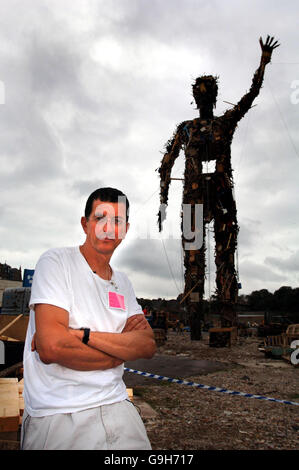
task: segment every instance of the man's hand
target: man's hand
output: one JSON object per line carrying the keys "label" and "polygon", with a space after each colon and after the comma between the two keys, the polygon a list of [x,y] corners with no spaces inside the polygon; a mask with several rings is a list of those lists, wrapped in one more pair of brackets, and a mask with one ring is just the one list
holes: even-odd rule
{"label": "man's hand", "polygon": [[261,36],[259,40],[262,51],[262,62],[265,64],[269,63],[271,59],[272,53],[274,49],[280,46],[280,44],[278,44],[278,41],[273,42],[275,37],[271,37],[268,35],[265,43],[264,44]]}
{"label": "man's hand", "polygon": [[149,325],[148,322],[145,317],[144,314],[137,314],[128,318],[128,319],[123,330],[122,329],[122,333],[127,332],[147,329]]}

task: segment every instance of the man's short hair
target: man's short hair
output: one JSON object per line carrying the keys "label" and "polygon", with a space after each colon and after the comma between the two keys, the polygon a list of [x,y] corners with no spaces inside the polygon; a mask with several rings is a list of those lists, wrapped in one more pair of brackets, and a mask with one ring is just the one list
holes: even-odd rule
{"label": "man's short hair", "polygon": [[88,197],[85,208],[85,217],[88,219],[92,211],[93,201],[97,200],[101,200],[103,202],[113,202],[111,203],[124,202],[126,205],[126,222],[128,222],[129,216],[129,201],[126,195],[121,191],[114,188],[106,187],[104,188],[100,188],[96,190]]}

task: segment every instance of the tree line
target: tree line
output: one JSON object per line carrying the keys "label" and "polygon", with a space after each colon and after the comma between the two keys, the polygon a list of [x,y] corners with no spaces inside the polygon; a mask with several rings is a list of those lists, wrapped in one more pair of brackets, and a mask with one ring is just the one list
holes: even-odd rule
{"label": "tree line", "polygon": [[250,311],[269,311],[278,312],[282,314],[295,313],[299,313],[299,287],[295,288],[287,286],[283,286],[276,290],[273,294],[266,289],[257,290],[248,295],[243,295],[239,296],[239,304],[243,304],[248,306]]}
{"label": "tree line", "polygon": [[[282,286],[273,293],[270,292],[266,289],[256,290],[247,295],[241,294],[243,295],[238,296],[237,310],[240,314],[242,311],[253,312],[268,312],[272,315],[285,316],[289,318],[294,323],[299,323],[299,287],[293,288],[289,286]],[[212,295],[210,301],[206,300],[204,302],[204,313],[218,313],[218,303],[216,295]]]}
{"label": "tree line", "polygon": [[[278,315],[286,316],[294,323],[299,323],[299,287],[293,288],[289,286],[282,286],[273,293],[270,292],[266,289],[256,290],[247,295],[242,294],[238,297],[237,310],[238,312],[242,313],[242,311],[253,312],[269,312]],[[179,302],[183,298],[183,294],[181,294],[175,299],[168,301],[164,299],[138,299],[141,305],[150,309],[162,309],[171,310],[176,312],[183,311],[183,307]],[[206,300],[203,300],[203,314],[215,313],[219,313],[219,307],[217,297],[216,295],[212,295],[210,301]]]}

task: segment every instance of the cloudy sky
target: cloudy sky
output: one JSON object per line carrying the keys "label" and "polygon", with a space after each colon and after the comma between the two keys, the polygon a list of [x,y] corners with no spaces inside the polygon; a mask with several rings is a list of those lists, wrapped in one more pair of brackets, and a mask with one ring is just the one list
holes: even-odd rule
{"label": "cloudy sky", "polygon": [[[80,220],[88,194],[100,186],[115,186],[127,194],[131,203],[131,230],[112,260],[113,267],[126,271],[133,283],[137,296],[174,298],[183,290],[182,251],[180,241],[180,207],[182,195],[182,181],[172,181],[165,230],[161,237],[157,232],[156,220],[159,204],[159,181],[157,172],[166,142],[172,135],[179,122],[199,116],[192,101],[191,86],[197,76],[207,74],[219,75],[219,93],[215,115],[220,115],[231,106],[224,102],[236,103],[250,87],[252,78],[260,59],[259,37],[270,34],[279,39],[281,46],[275,51],[266,71],[264,85],[252,108],[239,124],[231,146],[239,224],[238,268],[243,295],[264,287],[272,292],[283,285],[299,286],[298,209],[299,150],[298,123],[299,101],[298,1],[236,0],[44,0],[0,0],[0,185],[1,191],[0,260],[12,266],[33,269],[41,253],[51,247],[77,245],[84,241]],[[210,232],[206,297],[214,292],[213,234]],[[181,178],[184,170],[184,156],[182,152],[174,167],[172,177]]]}

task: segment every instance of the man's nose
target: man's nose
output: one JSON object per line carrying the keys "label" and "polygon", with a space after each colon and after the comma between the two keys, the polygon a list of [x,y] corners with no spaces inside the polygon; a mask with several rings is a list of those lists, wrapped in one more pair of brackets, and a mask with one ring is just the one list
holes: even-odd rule
{"label": "man's nose", "polygon": [[103,231],[106,233],[114,233],[114,227],[112,223],[111,219],[107,218],[105,223],[103,227]]}

